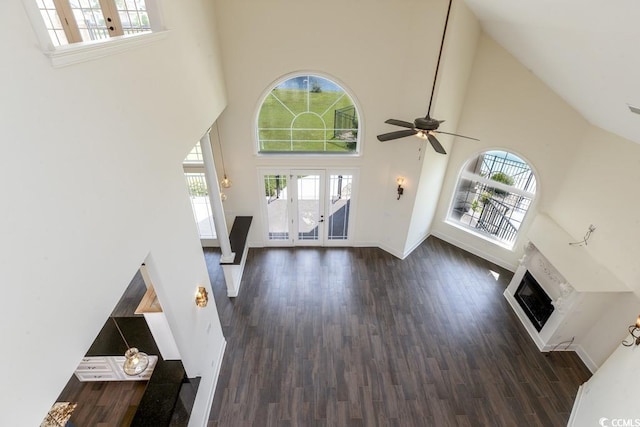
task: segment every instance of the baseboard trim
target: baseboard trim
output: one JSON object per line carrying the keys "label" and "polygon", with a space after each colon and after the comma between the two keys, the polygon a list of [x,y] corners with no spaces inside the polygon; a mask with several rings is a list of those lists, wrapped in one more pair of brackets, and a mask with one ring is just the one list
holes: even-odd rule
{"label": "baseboard trim", "polygon": [[425,242],[425,241],[430,235],[430,233],[427,233],[424,237],[420,239],[413,245],[409,248],[410,249],[405,250],[404,254],[403,259],[407,257],[421,245]]}
{"label": "baseboard trim", "polygon": [[444,233],[443,233],[436,230],[431,233],[431,235],[455,246],[477,256],[497,265],[510,271],[514,273],[518,266],[517,264],[513,265],[510,264],[501,259],[492,256],[473,246],[459,240]]}
{"label": "baseboard trim", "polygon": [[227,344],[226,339],[224,339],[217,359],[217,363],[213,364],[213,371],[210,383],[203,381],[199,385],[191,415],[189,420],[188,427],[205,427],[207,426],[210,413],[222,365],[223,359]]}
{"label": "baseboard trim", "polygon": [[574,350],[592,374],[596,372],[598,368],[598,365],[592,360],[588,354],[583,348],[582,346],[578,344],[574,348]]}
{"label": "baseboard trim", "polygon": [[375,245],[379,248],[385,251],[402,260],[402,259],[406,258],[404,254],[386,245],[382,244],[383,245]]}
{"label": "baseboard trim", "polygon": [[575,423],[576,414],[577,414],[581,405],[581,401],[584,393],[584,384],[580,386],[579,386],[572,410],[567,425],[567,427],[573,427]]}

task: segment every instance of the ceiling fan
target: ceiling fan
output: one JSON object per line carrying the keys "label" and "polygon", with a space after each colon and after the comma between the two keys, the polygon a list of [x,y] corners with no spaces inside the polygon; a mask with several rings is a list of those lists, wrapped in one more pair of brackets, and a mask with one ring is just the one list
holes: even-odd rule
{"label": "ceiling fan", "polygon": [[377,136],[378,140],[382,142],[401,138],[414,135],[423,139],[428,139],[435,151],[441,154],[446,154],[446,152],[434,134],[440,133],[479,141],[479,139],[453,133],[438,130],[440,125],[445,120],[437,120],[430,117],[431,108],[438,75],[439,68],[449,19],[450,12],[453,0],[450,0],[447,12],[442,39],[431,93],[428,110],[425,117],[416,118],[413,123],[401,120],[393,119],[386,120],[385,123],[406,128],[406,130],[401,130],[383,134]]}

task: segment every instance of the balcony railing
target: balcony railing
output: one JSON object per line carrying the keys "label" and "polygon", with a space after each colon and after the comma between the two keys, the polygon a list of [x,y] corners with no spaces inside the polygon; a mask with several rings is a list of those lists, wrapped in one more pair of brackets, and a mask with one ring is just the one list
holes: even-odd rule
{"label": "balcony railing", "polygon": [[509,206],[497,200],[490,198],[484,204],[479,218],[476,227],[485,231],[501,240],[510,242],[514,240],[517,234],[518,229],[512,224],[507,214],[509,210]]}

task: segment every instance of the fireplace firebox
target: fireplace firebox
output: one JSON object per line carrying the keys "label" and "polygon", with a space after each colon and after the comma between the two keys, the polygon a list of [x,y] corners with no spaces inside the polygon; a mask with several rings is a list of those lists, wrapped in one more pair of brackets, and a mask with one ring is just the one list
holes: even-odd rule
{"label": "fireplace firebox", "polygon": [[535,278],[531,275],[529,271],[526,271],[514,295],[515,299],[521,307],[539,333],[546,322],[554,311],[552,300],[538,283]]}

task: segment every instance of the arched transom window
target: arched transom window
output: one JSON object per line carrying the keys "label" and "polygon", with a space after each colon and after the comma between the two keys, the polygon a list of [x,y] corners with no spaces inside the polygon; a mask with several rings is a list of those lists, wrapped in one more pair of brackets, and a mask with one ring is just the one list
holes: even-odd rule
{"label": "arched transom window", "polygon": [[358,152],[359,113],[352,99],[340,85],[326,78],[315,75],[306,74],[294,76],[280,82],[273,87],[262,102],[257,119],[258,153],[289,153],[306,154],[311,153],[334,154],[354,154]]}
{"label": "arched transom window", "polygon": [[504,151],[488,151],[472,157],[465,165],[459,177],[448,220],[496,240],[509,247],[513,247],[520,227],[529,208],[535,197],[536,189],[536,179],[529,164],[514,154]]}

